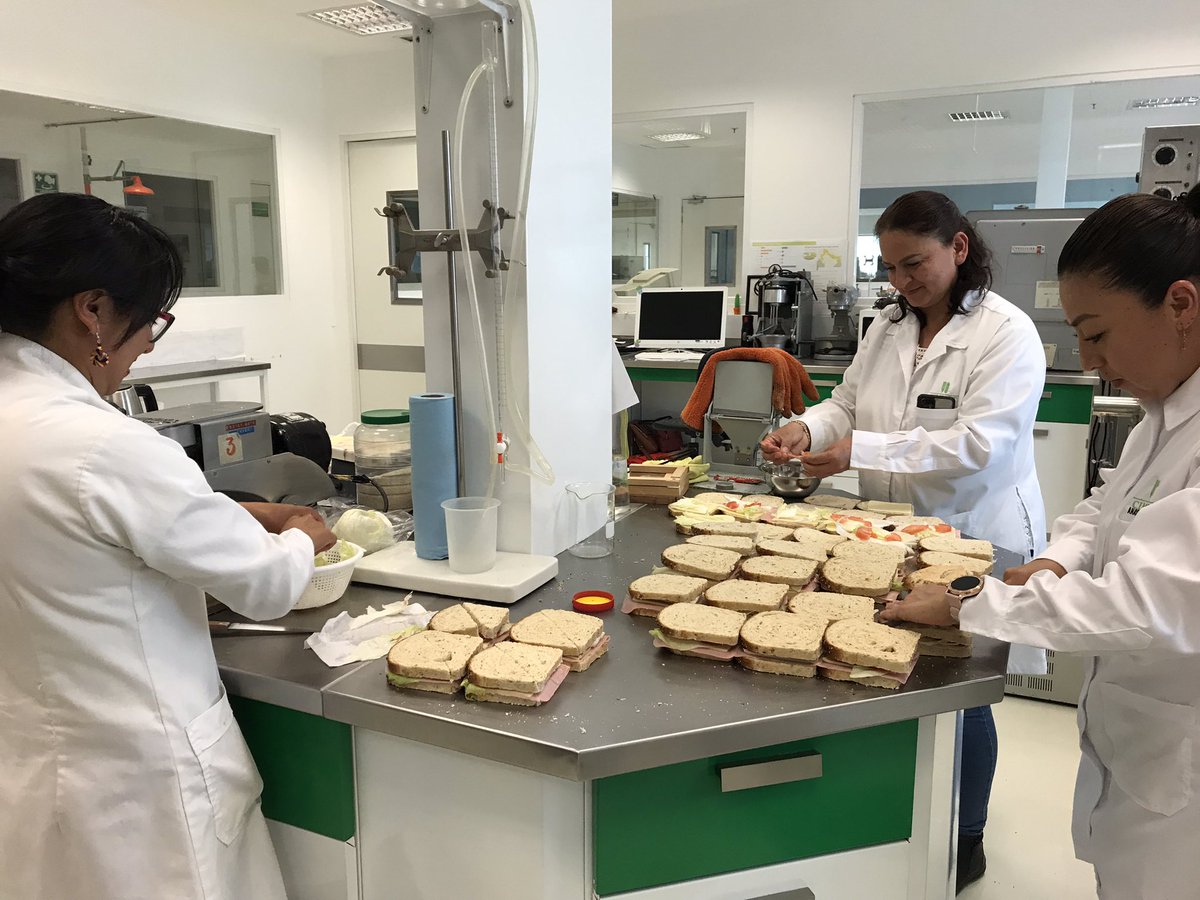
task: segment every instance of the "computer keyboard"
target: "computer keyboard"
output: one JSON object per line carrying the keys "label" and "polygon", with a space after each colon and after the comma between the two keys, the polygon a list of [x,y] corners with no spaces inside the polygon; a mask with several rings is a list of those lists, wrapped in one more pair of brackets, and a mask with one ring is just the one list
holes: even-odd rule
{"label": "computer keyboard", "polygon": [[703,353],[688,351],[641,351],[635,354],[635,359],[641,361],[668,361],[691,362],[699,362],[703,357]]}

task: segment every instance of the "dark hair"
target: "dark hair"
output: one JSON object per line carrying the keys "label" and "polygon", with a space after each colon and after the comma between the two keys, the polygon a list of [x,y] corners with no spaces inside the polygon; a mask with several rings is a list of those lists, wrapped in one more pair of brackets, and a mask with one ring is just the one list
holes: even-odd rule
{"label": "dark hair", "polygon": [[[887,231],[897,230],[920,236],[934,238],[945,246],[949,246],[958,232],[965,233],[968,241],[968,253],[966,259],[958,265],[956,277],[949,294],[949,307],[951,315],[967,313],[962,304],[966,295],[974,290],[984,294],[992,284],[991,252],[971,224],[949,197],[934,191],[915,191],[903,195],[891,203],[877,221],[874,231],[877,238]],[[900,321],[911,311],[923,327],[927,319],[922,311],[913,307],[901,296],[898,304],[900,312],[893,321]]]}
{"label": "dark hair", "polygon": [[1136,292],[1147,307],[1156,308],[1164,302],[1168,288],[1174,281],[1200,279],[1200,190],[1195,190],[1176,201],[1148,194],[1130,194],[1113,199],[1088,216],[1066,242],[1058,260],[1058,277],[1070,275],[1095,275],[1103,279],[1106,287]]}
{"label": "dark hair", "polygon": [[112,296],[115,310],[129,321],[120,345],[175,303],[182,285],[182,262],[171,240],[159,229],[131,213],[92,196],[68,193],[40,194],[21,203],[0,218],[0,330],[33,339],[43,336],[58,306],[76,294],[100,289]]}

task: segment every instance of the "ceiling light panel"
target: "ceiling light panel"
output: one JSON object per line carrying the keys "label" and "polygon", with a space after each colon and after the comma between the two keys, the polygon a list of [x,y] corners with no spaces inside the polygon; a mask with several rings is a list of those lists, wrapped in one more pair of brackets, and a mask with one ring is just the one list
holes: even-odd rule
{"label": "ceiling light panel", "polygon": [[1129,109],[1134,110],[1195,106],[1200,103],[1200,97],[1194,96],[1180,96],[1176,97],[1152,98],[1143,98],[1130,101]]}
{"label": "ceiling light panel", "polygon": [[985,121],[994,121],[1006,119],[1009,117],[1007,112],[992,110],[979,111],[957,112],[948,113],[948,117],[953,121],[963,123],[969,123]]}
{"label": "ceiling light panel", "polygon": [[708,135],[697,132],[679,131],[681,132],[667,132],[648,135],[650,139],[663,143],[674,143],[706,139]]}
{"label": "ceiling light panel", "polygon": [[360,35],[370,35],[403,32],[411,32],[412,24],[401,18],[390,10],[372,3],[324,9],[301,14],[318,22],[336,27]]}

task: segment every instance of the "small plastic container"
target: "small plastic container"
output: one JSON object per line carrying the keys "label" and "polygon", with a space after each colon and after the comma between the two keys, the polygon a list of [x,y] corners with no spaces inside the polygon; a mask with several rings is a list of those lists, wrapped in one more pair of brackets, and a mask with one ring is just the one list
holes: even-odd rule
{"label": "small plastic container", "polygon": [[449,566],[452,571],[461,574],[475,574],[489,571],[495,564],[497,556],[498,510],[500,503],[499,499],[480,497],[463,497],[443,501],[441,505],[445,515]]}
{"label": "small plastic container", "polygon": [[[411,449],[409,411],[401,409],[366,410],[360,415],[361,423],[354,433],[355,474],[369,476],[387,496],[387,510],[410,510],[412,505]],[[384,499],[376,488],[369,484],[359,484],[357,494],[358,505],[384,511]]]}

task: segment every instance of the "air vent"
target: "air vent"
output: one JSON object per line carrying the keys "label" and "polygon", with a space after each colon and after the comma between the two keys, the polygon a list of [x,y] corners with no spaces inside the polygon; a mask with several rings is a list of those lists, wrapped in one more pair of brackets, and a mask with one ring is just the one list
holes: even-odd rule
{"label": "air vent", "polygon": [[303,13],[302,15],[321,23],[329,25],[360,35],[369,35],[412,32],[412,24],[401,18],[390,10],[372,3],[332,8]]}
{"label": "air vent", "polygon": [[1133,110],[1167,108],[1194,106],[1200,103],[1200,97],[1194,96],[1180,96],[1178,97],[1152,98],[1145,98],[1130,101],[1128,109]]}
{"label": "air vent", "polygon": [[1003,111],[987,110],[982,111],[956,112],[947,114],[952,121],[963,123],[974,122],[1002,120],[1008,118],[1008,113]]}

